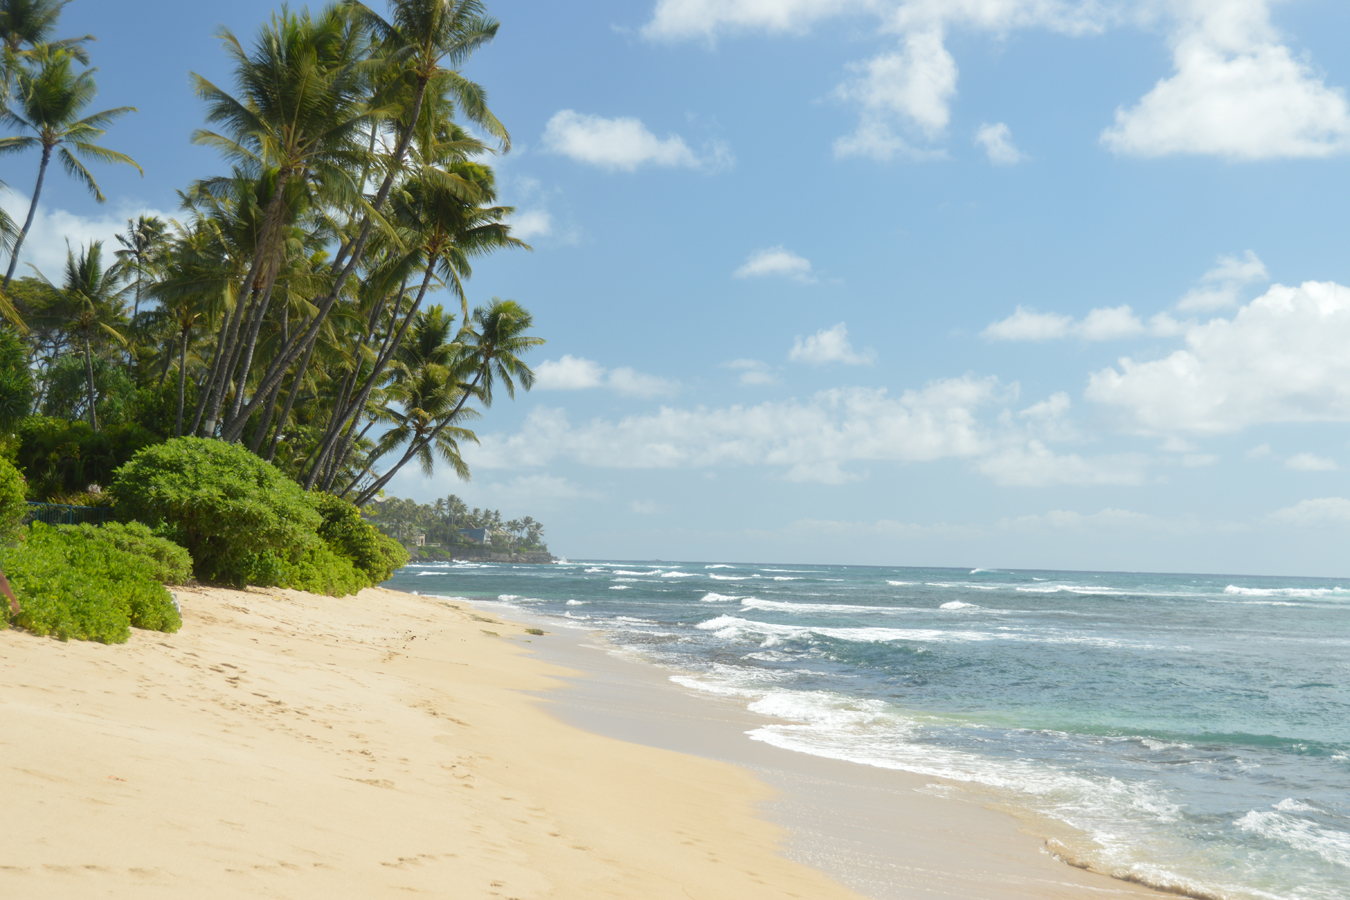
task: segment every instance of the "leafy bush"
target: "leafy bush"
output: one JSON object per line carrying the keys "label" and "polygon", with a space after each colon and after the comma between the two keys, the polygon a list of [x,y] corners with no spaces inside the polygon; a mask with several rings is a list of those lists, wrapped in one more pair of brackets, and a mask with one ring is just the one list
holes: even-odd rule
{"label": "leafy bush", "polygon": [[[88,420],[88,372],[82,350],[68,353],[58,358],[48,370],[45,377],[46,389],[41,409],[42,415],[72,420]],[[132,421],[132,415],[137,396],[137,389],[125,366],[98,355],[96,350],[89,366],[93,369],[96,418],[100,424]]]}
{"label": "leafy bush", "polygon": [[30,413],[35,392],[32,374],[28,361],[27,348],[22,339],[10,328],[4,327],[0,329],[0,430],[8,431]]}
{"label": "leafy bush", "polygon": [[155,435],[136,425],[113,424],[95,433],[87,422],[36,416],[22,420],[16,431],[20,444],[14,459],[28,480],[30,499],[39,500],[85,494],[91,484],[106,485],[114,478],[114,473],[140,450],[156,441]]}
{"label": "leafy bush", "polygon": [[366,586],[380,583],[388,579],[394,571],[408,562],[409,553],[397,542],[363,520],[357,507],[345,500],[323,492],[313,492],[308,495],[311,504],[323,519],[318,531],[320,537],[336,552],[350,561],[367,582]]}
{"label": "leafy bush", "polygon": [[110,540],[92,540],[78,528],[61,529],[35,523],[24,545],[0,550],[0,562],[23,608],[18,617],[12,617],[4,603],[0,607],[5,620],[38,634],[111,643],[127,641],[130,626],[168,632],[178,631],[182,621],[169,593],[154,576],[154,566],[148,558],[122,551]]}
{"label": "leafy bush", "polygon": [[27,504],[25,499],[26,489],[24,478],[9,460],[0,458],[0,545],[12,544],[22,540],[26,534],[23,521],[27,513]]}
{"label": "leafy bush", "polygon": [[275,579],[279,564],[296,565],[312,549],[322,544],[316,532],[323,520],[306,499],[305,492],[274,467],[239,445],[187,436],[145,448],[119,470],[109,489],[115,500],[119,518],[140,521],[189,550],[198,579],[242,586],[250,581],[260,584],[286,584]]}
{"label": "leafy bush", "polygon": [[120,523],[114,522],[99,526],[89,524],[56,526],[59,531],[79,534],[86,540],[105,543],[130,556],[138,558],[145,563],[147,571],[158,581],[164,584],[184,584],[192,578],[193,562],[188,551],[172,541],[154,534],[150,528],[139,522]]}

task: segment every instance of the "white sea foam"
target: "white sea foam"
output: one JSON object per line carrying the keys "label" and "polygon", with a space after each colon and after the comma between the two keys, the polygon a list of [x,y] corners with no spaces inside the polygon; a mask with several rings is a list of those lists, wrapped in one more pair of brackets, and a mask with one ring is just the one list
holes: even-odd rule
{"label": "white sea foam", "polygon": [[713,580],[726,581],[740,581],[763,578],[763,576],[756,574],[732,575],[720,575],[713,573],[709,573],[707,577]]}
{"label": "white sea foam", "polygon": [[661,570],[655,569],[649,572],[642,572],[619,569],[615,569],[612,574],[624,576],[637,576],[654,577],[661,574]]}
{"label": "white sea foam", "polygon": [[1224,594],[1231,595],[1261,597],[1287,597],[1316,598],[1339,595],[1344,595],[1350,592],[1343,588],[1338,587],[1332,588],[1250,588],[1231,585],[1224,588]]}
{"label": "white sea foam", "polygon": [[1287,798],[1274,805],[1274,809],[1286,812],[1319,812],[1318,808],[1291,798]]}
{"label": "white sea foam", "polygon": [[1270,812],[1252,810],[1236,822],[1237,827],[1250,833],[1258,834],[1265,838],[1282,842],[1301,851],[1314,853],[1333,865],[1350,868],[1350,834],[1323,828],[1310,821],[1278,811]]}
{"label": "white sea foam", "polygon": [[919,611],[912,608],[902,608],[882,606],[820,603],[803,603],[783,601],[763,600],[752,596],[742,599],[742,608],[766,611],[779,611],[793,613],[822,612],[826,613],[837,612],[880,612],[882,613]]}
{"label": "white sea foam", "polygon": [[977,605],[966,603],[959,601],[951,601],[946,603],[941,604],[940,608],[946,610],[973,609],[979,609]]}
{"label": "white sea foam", "polygon": [[698,573],[675,571],[668,571],[661,574],[661,578],[677,578],[698,577]]}
{"label": "white sea foam", "polygon": [[609,590],[628,590],[631,588],[627,585],[616,585],[609,587]]}
{"label": "white sea foam", "polygon": [[887,584],[894,586],[908,586],[917,585],[919,582],[903,581],[891,580],[887,580]]}
{"label": "white sea foam", "polygon": [[786,576],[774,576],[772,580],[782,582],[787,581],[791,581],[802,580],[798,577]]}
{"label": "white sea foam", "polygon": [[611,579],[614,582],[618,583],[635,582],[640,580],[636,578],[626,577],[616,577]]}
{"label": "white sea foam", "polygon": [[576,606],[587,605],[590,601],[585,601],[573,599],[566,600],[566,606]]}
{"label": "white sea foam", "polygon": [[961,582],[952,583],[950,582],[927,582],[925,586],[932,586],[948,588],[960,588],[990,591],[999,590],[998,586],[984,585]]}
{"label": "white sea foam", "polygon": [[738,568],[732,565],[726,564],[713,564],[709,565],[705,565],[705,569],[725,569]]}
{"label": "white sea foam", "polygon": [[590,574],[598,573],[602,573],[607,571],[607,569],[603,567],[588,567],[583,571]]}
{"label": "white sea foam", "polygon": [[701,602],[731,602],[742,599],[739,597],[726,595],[714,592],[708,592],[701,598]]}

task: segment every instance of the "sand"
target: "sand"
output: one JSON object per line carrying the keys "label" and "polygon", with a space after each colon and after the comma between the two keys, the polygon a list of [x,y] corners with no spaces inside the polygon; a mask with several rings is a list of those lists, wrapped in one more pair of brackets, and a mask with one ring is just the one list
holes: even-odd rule
{"label": "sand", "polygon": [[[566,636],[526,634],[525,627],[457,603],[374,588],[342,600],[280,590],[179,589],[186,624],[176,636],[136,631],[125,646],[64,643],[7,630],[0,636],[0,898],[276,897],[613,898],[694,900],[861,897],[817,869],[786,858],[794,839],[762,812],[783,804],[782,794],[747,766],[609,736],[569,724],[552,711],[562,680],[579,674],[530,652]],[[855,789],[908,823],[909,866],[899,846],[890,886],[915,897],[1121,896],[1140,889],[1055,862],[1000,814],[893,787],[821,782],[829,793],[820,809]],[[797,832],[794,856],[811,860],[809,830]]]}

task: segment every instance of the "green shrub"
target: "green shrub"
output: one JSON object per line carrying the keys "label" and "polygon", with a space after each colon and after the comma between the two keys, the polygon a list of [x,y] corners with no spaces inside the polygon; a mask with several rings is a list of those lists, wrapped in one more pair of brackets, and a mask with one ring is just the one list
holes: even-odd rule
{"label": "green shrub", "polygon": [[25,480],[16,468],[7,460],[0,457],[0,545],[9,545],[23,540],[26,534],[23,522],[28,510],[25,498],[26,492]]}
{"label": "green shrub", "polygon": [[45,500],[72,495],[84,495],[91,484],[106,486],[113,479],[115,471],[129,460],[140,450],[156,441],[155,435],[136,425],[112,424],[95,433],[87,422],[37,416],[22,420],[17,429],[19,446],[15,455],[16,463],[28,479],[29,499]]}
{"label": "green shrub", "polygon": [[25,544],[0,550],[0,562],[23,608],[18,617],[11,617],[6,604],[0,604],[5,620],[38,634],[111,643],[127,641],[130,626],[174,633],[182,623],[168,591],[155,579],[151,560],[119,550],[112,541],[91,539],[79,529],[62,529],[35,523]]}
{"label": "green shrub", "polygon": [[0,327],[0,430],[8,431],[30,413],[35,391],[25,343],[9,326]]}
{"label": "green shrub", "polygon": [[409,558],[408,552],[396,541],[386,536],[363,519],[357,507],[345,500],[323,492],[313,492],[308,495],[310,503],[323,519],[318,531],[319,536],[336,552],[350,561],[358,572],[365,577],[368,586],[386,581],[393,572],[407,563]]}
{"label": "green shrub", "polygon": [[60,531],[80,534],[87,540],[109,544],[125,554],[142,560],[153,578],[162,584],[184,584],[192,578],[193,563],[188,551],[172,541],[154,534],[150,528],[139,522],[118,523],[114,522],[99,526],[89,524],[56,526]]}
{"label": "green shrub", "polygon": [[214,440],[187,437],[144,448],[119,470],[109,489],[114,498],[119,518],[143,522],[187,549],[193,559],[196,577],[205,581],[234,584],[286,584],[269,578],[279,570],[268,561],[274,556],[277,564],[297,565],[305,554],[321,544],[317,532],[322,520],[307,501],[305,492],[271,465],[240,446]]}

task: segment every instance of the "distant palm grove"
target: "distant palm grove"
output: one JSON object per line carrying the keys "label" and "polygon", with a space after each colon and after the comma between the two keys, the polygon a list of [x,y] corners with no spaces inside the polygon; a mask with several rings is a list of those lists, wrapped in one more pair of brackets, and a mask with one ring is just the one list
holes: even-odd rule
{"label": "distant palm grove", "polygon": [[[100,171],[110,166],[141,167],[115,148],[118,124],[135,116],[134,107],[98,108],[92,38],[60,21],[67,0],[0,0],[3,182],[29,198],[26,215],[0,213],[4,274],[0,292],[0,451],[23,472],[29,499],[95,506],[118,470],[140,450],[181,437],[230,443],[270,463],[301,487],[367,507],[407,463],[431,474],[437,462],[468,478],[460,447],[477,439],[469,427],[501,393],[531,388],[535,377],[522,357],[539,343],[530,313],[512,300],[471,301],[467,287],[475,259],[497,251],[530,249],[511,234],[512,207],[498,205],[490,154],[510,150],[510,135],[489,108],[486,91],[459,72],[471,55],[493,39],[499,26],[478,0],[393,0],[380,8],[342,1],[317,12],[281,8],[249,38],[216,32],[233,71],[227,84],[191,75],[202,110],[201,128],[184,122],[183,137],[219,152],[220,170],[180,188],[177,216],[130,220],[115,242],[69,246],[62,271],[40,271],[24,262],[44,182],[71,178],[101,204]],[[540,543],[529,523],[506,531],[527,545]],[[459,536],[458,508],[448,520],[447,541]],[[428,300],[438,290],[452,298],[445,308]]]}

